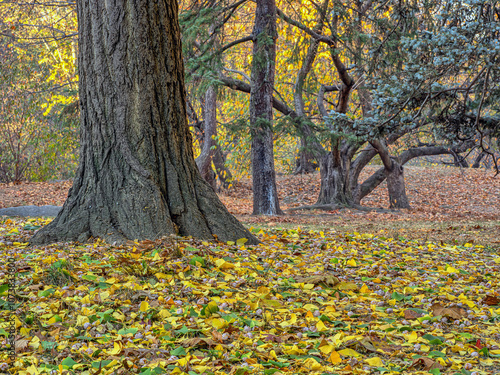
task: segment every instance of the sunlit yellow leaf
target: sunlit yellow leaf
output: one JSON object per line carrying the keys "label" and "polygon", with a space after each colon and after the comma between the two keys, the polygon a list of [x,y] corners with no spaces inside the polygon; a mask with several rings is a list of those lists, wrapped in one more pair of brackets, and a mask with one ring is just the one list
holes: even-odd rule
{"label": "sunlit yellow leaf", "polygon": [[348,349],[345,349],[338,351],[338,353],[344,356],[357,357],[362,356],[359,353],[352,349],[346,348]]}
{"label": "sunlit yellow leaf", "polygon": [[241,238],[237,240],[236,243],[239,246],[243,245],[249,240],[246,238]]}
{"label": "sunlit yellow leaf", "polygon": [[109,350],[106,350],[106,353],[110,355],[117,355],[121,352],[122,348],[122,344],[118,342],[114,342],[114,346],[113,349]]}
{"label": "sunlit yellow leaf", "polygon": [[342,362],[342,360],[338,352],[336,351],[332,351],[331,355],[329,356],[328,360],[333,363],[338,363]]}
{"label": "sunlit yellow leaf", "polygon": [[275,350],[271,350],[269,353],[271,358],[274,358],[272,359],[276,360],[278,359],[276,354]]}
{"label": "sunlit yellow leaf", "polygon": [[326,355],[334,351],[335,347],[332,345],[328,344],[319,347],[319,350]]}
{"label": "sunlit yellow leaf", "polygon": [[369,288],[368,288],[366,284],[362,284],[364,285],[360,288],[360,292],[363,293],[369,293],[371,292]]}
{"label": "sunlit yellow leaf", "polygon": [[346,263],[348,266],[356,267],[357,265],[356,261],[353,259],[348,260]]}
{"label": "sunlit yellow leaf", "polygon": [[328,329],[321,320],[317,322],[316,325],[317,330],[320,332],[328,330]]}
{"label": "sunlit yellow leaf", "polygon": [[457,273],[460,272],[456,269],[450,266],[449,265],[446,269],[446,272],[449,273]]}
{"label": "sunlit yellow leaf", "polygon": [[384,364],[380,357],[373,357],[371,358],[365,359],[365,363],[366,361],[370,366],[379,367],[383,366]]}
{"label": "sunlit yellow leaf", "polygon": [[407,338],[408,343],[414,343],[418,341],[418,334],[414,331],[413,331],[409,334],[404,336]]}
{"label": "sunlit yellow leaf", "polygon": [[311,358],[307,358],[304,362],[304,367],[308,369],[310,369],[314,371],[318,371],[322,369],[322,368],[321,364],[316,361],[315,359]]}

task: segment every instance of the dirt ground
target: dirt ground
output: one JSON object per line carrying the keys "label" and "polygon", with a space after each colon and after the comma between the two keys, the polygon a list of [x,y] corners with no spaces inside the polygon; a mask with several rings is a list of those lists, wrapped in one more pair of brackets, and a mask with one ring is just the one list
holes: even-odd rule
{"label": "dirt ground", "polygon": [[[452,244],[463,244],[468,242],[485,245],[496,251],[500,251],[500,175],[495,177],[494,172],[484,170],[435,167],[405,167],[406,189],[412,209],[388,213],[367,212],[355,210],[317,211],[293,211],[277,217],[251,216],[252,206],[251,181],[247,179],[240,181],[230,190],[219,194],[228,209],[242,221],[250,226],[267,229],[282,228],[296,228],[300,226],[302,230],[321,230],[325,229],[348,232],[375,233],[389,237],[403,236],[426,241],[441,241]],[[71,186],[71,181],[12,184],[0,184],[0,208],[27,205],[62,205]],[[281,207],[286,213],[287,209],[315,203],[320,187],[319,172],[310,175],[298,176],[278,176],[278,185]],[[388,208],[388,198],[385,182],[370,195],[363,200],[362,204],[369,207]],[[368,166],[361,177],[361,181],[375,171],[378,166]]]}

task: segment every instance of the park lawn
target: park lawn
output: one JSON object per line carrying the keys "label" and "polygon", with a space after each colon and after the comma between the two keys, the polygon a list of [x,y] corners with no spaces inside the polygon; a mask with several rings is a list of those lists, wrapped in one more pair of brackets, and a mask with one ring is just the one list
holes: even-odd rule
{"label": "park lawn", "polygon": [[[246,247],[243,240],[236,243],[209,243],[183,238],[167,238],[155,242],[146,241],[114,246],[99,241],[89,244],[59,244],[29,248],[26,242],[37,227],[46,223],[43,219],[3,219],[0,231],[0,251],[4,259],[14,256],[18,273],[15,290],[2,286],[3,335],[8,331],[6,319],[14,319],[17,327],[17,361],[12,365],[5,356],[0,359],[15,374],[58,373],[95,374],[133,373],[206,374],[392,374],[405,373],[494,374],[500,372],[500,254],[492,247],[474,243],[448,244],[444,242],[398,236],[389,238],[384,232],[362,233],[328,229],[306,230],[289,222],[287,229],[277,229],[267,224],[252,229],[263,243]],[[14,313],[6,310],[6,293],[15,293],[18,304]],[[3,264],[1,285],[7,282],[7,267]]]}

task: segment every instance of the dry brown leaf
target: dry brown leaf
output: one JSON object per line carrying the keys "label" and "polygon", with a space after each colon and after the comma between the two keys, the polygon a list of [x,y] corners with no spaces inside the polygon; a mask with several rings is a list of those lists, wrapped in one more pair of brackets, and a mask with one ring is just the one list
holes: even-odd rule
{"label": "dry brown leaf", "polygon": [[215,330],[214,329],[211,333],[214,340],[218,341],[219,342],[223,342],[223,338],[221,333]]}
{"label": "dry brown leaf", "polygon": [[434,303],[431,307],[434,316],[444,316],[449,317],[453,319],[460,319],[466,315],[466,311],[465,309],[458,306],[445,307],[443,306],[439,303]]}
{"label": "dry brown leaf", "polygon": [[196,338],[191,338],[181,341],[181,345],[185,347],[189,347],[193,348],[197,346],[206,347],[213,347],[218,345],[219,344],[215,341],[209,338],[205,338],[195,337]]}
{"label": "dry brown leaf", "polygon": [[487,295],[482,301],[482,303],[487,305],[490,306],[499,305],[500,303],[500,298],[496,296],[491,295]]}
{"label": "dry brown leaf", "polygon": [[234,327],[231,323],[229,326],[224,329],[224,333],[227,333],[232,334],[234,332],[238,332],[240,331],[239,328]]}
{"label": "dry brown leaf", "polygon": [[405,319],[410,320],[416,319],[420,317],[422,315],[415,311],[410,309],[406,309],[404,312],[404,315]]}
{"label": "dry brown leaf", "polygon": [[44,284],[40,283],[39,284],[35,284],[28,286],[28,289],[32,290],[36,290],[35,291],[43,288]]}
{"label": "dry brown leaf", "polygon": [[15,347],[16,351],[22,351],[28,347],[29,345],[29,340],[24,339],[20,339],[15,341]]}
{"label": "dry brown leaf", "polygon": [[283,341],[281,337],[272,334],[268,334],[264,339],[265,341],[269,341],[273,342],[280,343]]}
{"label": "dry brown leaf", "polygon": [[285,342],[291,340],[295,340],[293,341],[297,340],[297,336],[293,334],[288,334],[281,336],[282,341]]}
{"label": "dry brown leaf", "polygon": [[358,290],[359,288],[355,283],[351,282],[340,282],[340,283],[336,285],[336,288],[340,290]]}
{"label": "dry brown leaf", "polygon": [[438,362],[426,357],[423,357],[416,359],[410,367],[411,368],[413,367],[421,370],[428,371],[432,369],[444,369],[444,367]]}

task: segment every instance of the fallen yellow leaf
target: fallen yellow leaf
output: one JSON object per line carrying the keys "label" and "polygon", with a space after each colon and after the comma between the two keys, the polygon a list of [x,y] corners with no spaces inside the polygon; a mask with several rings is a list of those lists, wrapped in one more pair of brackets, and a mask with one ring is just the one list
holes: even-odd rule
{"label": "fallen yellow leaf", "polygon": [[380,357],[373,357],[371,358],[365,359],[365,363],[366,361],[370,366],[379,367],[383,366],[384,364]]}

